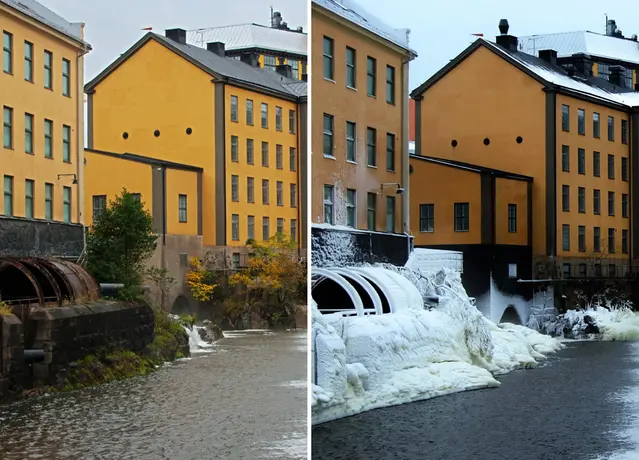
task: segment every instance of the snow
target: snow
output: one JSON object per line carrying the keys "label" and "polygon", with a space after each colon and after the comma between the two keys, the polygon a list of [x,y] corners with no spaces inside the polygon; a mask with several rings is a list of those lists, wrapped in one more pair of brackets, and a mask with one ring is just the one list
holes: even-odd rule
{"label": "snow", "polygon": [[[459,273],[449,269],[416,272],[406,268],[377,266],[360,268],[373,272],[380,277],[384,276],[401,286],[413,286],[409,291],[402,294],[394,291],[400,306],[394,314],[360,316],[322,315],[312,301],[312,329],[315,335],[314,346],[315,381],[312,387],[312,422],[316,424],[377,408],[430,398],[460,391],[500,386],[494,376],[520,368],[533,367],[549,353],[555,352],[563,347],[559,341],[520,326],[508,325],[497,325],[486,318],[472,305],[461,283]],[[426,296],[440,296],[439,306],[431,310],[424,309],[422,300],[418,303],[415,292],[422,298]]]}
{"label": "snow", "polygon": [[602,306],[598,305],[582,310],[569,310],[557,319],[554,323],[546,328],[558,335],[564,335],[564,330],[568,330],[574,338],[582,338],[587,337],[588,318],[591,323],[599,328],[599,333],[594,337],[601,341],[639,341],[639,315],[627,307]]}
{"label": "snow", "polygon": [[411,253],[405,267],[415,270],[435,270],[439,268],[449,268],[463,273],[463,255],[461,251],[456,251],[420,248],[415,248]]}

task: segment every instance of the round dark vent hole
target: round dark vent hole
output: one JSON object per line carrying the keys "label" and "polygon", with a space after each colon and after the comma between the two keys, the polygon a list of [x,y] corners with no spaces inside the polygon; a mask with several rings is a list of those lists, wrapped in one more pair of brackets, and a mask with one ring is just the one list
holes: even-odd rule
{"label": "round dark vent hole", "polygon": [[409,165],[409,174],[412,174],[414,172],[414,168],[413,165]]}
{"label": "round dark vent hole", "polygon": [[489,138],[485,138],[483,141],[484,145],[488,145],[490,144],[490,140]]}
{"label": "round dark vent hole", "polygon": [[128,139],[129,135],[128,132],[124,132],[122,135],[123,139]]}
{"label": "round dark vent hole", "polygon": [[190,127],[186,129],[186,134],[188,135],[192,134],[192,130]]}
{"label": "round dark vent hole", "polygon": [[456,147],[458,144],[457,140],[452,140],[451,142],[451,146],[454,147]]}
{"label": "round dark vent hole", "polygon": [[523,138],[520,136],[519,136],[516,138],[516,142],[519,144],[521,144],[523,142]]}
{"label": "round dark vent hole", "polygon": [[154,132],[154,136],[157,137],[161,136],[160,135],[160,131],[159,130],[155,130]]}

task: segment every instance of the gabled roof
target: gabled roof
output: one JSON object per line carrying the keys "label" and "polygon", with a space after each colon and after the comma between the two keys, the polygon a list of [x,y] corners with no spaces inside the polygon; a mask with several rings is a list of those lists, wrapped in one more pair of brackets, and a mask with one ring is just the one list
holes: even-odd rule
{"label": "gabled roof", "polygon": [[509,172],[458,161],[429,156],[417,155],[410,155],[410,158],[431,163],[477,173],[488,173],[496,177],[498,177],[527,182],[533,182],[533,177]]}
{"label": "gabled roof", "polygon": [[227,51],[235,51],[253,49],[258,49],[281,52],[303,56],[307,56],[307,34],[295,31],[276,29],[256,24],[241,24],[235,25],[187,31],[187,43],[205,48],[207,43],[214,42],[223,42]]}
{"label": "gabled roof", "polygon": [[210,51],[193,45],[181,44],[161,35],[149,32],[91,81],[85,85],[85,92],[91,92],[104,79],[151,40],[161,44],[218,80],[225,80],[232,84],[244,87],[250,90],[278,97],[295,101],[300,97],[300,91],[295,85],[306,83],[284,77],[276,72],[254,67],[235,59],[220,56]]}
{"label": "gabled roof", "polygon": [[90,45],[82,39],[82,24],[69,22],[51,10],[47,8],[35,0],[0,0],[0,3],[4,4],[13,9],[20,12],[70,38],[86,47],[90,49]]}
{"label": "gabled roof", "polygon": [[620,110],[626,110],[632,107],[639,106],[639,93],[626,88],[618,87],[601,78],[593,77],[585,78],[578,75],[569,76],[567,70],[560,66],[551,64],[544,60],[526,53],[510,50],[481,38],[479,38],[430,78],[411,93],[411,97],[418,98],[429,88],[442,78],[479,48],[483,47],[491,51],[531,77],[536,80],[547,89],[552,89],[574,97],[591,101],[597,103],[611,106]]}
{"label": "gabled roof", "polygon": [[408,39],[409,29],[393,29],[382,21],[362,8],[355,0],[312,0],[313,3],[323,8],[380,37],[405,50],[415,57],[418,56],[416,52],[410,48]]}
{"label": "gabled roof", "polygon": [[557,51],[559,57],[566,57],[576,54],[581,53],[596,57],[635,64],[639,65],[639,42],[631,40],[604,35],[589,31],[568,32],[518,37],[518,50],[536,56],[540,50],[551,49]]}

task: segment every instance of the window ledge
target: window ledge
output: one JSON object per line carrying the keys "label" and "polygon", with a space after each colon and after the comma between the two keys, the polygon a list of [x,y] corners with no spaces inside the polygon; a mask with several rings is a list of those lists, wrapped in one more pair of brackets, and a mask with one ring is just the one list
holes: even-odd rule
{"label": "window ledge", "polygon": [[377,169],[379,168],[375,165],[368,165],[367,163],[367,167],[373,169]]}
{"label": "window ledge", "polygon": [[325,77],[324,76],[324,81],[335,84],[336,83],[335,80]]}
{"label": "window ledge", "polygon": [[346,84],[346,88],[353,91],[357,92],[358,91],[357,88],[347,85]]}
{"label": "window ledge", "polygon": [[434,233],[434,230],[420,230],[420,233]]}
{"label": "window ledge", "polygon": [[336,160],[336,157],[332,155],[324,154],[323,153],[323,157],[327,159]]}
{"label": "window ledge", "polygon": [[355,161],[351,160],[346,160],[346,164],[347,163],[354,165],[358,165],[359,164]]}

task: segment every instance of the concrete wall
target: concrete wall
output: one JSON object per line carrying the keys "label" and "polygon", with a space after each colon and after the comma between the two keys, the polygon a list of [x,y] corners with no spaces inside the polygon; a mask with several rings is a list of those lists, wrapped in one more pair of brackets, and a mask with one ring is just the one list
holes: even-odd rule
{"label": "concrete wall", "polygon": [[24,375],[23,356],[23,329],[22,324],[18,318],[12,315],[5,316],[0,314],[0,402],[12,394],[21,392]]}
{"label": "concrete wall", "polygon": [[66,256],[79,257],[84,247],[84,231],[82,225],[15,218],[0,217],[0,256],[38,256],[42,257],[55,256]]}

